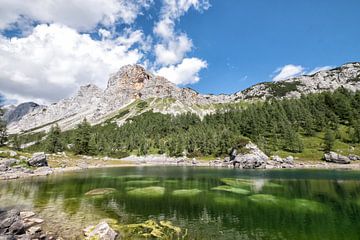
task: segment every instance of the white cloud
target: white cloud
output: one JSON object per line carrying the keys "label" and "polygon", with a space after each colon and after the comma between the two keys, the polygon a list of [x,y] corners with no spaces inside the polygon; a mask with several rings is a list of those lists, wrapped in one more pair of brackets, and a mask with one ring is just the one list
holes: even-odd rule
{"label": "white cloud", "polygon": [[329,70],[333,68],[333,66],[324,66],[320,67],[317,67],[312,70],[306,74],[311,75],[317,73],[317,72]]}
{"label": "white cloud", "polygon": [[192,48],[193,45],[191,39],[188,38],[186,34],[182,33],[175,33],[175,24],[178,19],[183,15],[192,7],[199,11],[206,10],[210,7],[209,0],[163,0],[163,6],[161,12],[160,20],[155,26],[153,30],[156,35],[160,38],[160,42],[155,46],[155,50],[156,62],[161,65],[166,66],[171,64],[175,64],[179,63]]}
{"label": "white cloud", "polygon": [[289,64],[277,69],[274,73],[277,75],[274,78],[273,76],[273,81],[279,81],[287,79],[298,76],[305,73],[303,67],[299,65],[295,65]]}
{"label": "white cloud", "polygon": [[132,23],[141,12],[143,8],[147,8],[152,2],[152,0],[74,0],[70,1],[58,0],[33,0],[29,1],[19,0],[0,0],[0,29],[5,29],[15,25],[20,25],[17,27],[26,27],[26,25],[31,25],[31,20],[43,23],[60,23],[81,31],[85,31],[93,29],[99,23],[105,26],[110,26],[119,21],[129,24]]}
{"label": "white cloud", "polygon": [[165,65],[174,64],[179,63],[184,57],[187,52],[191,50],[192,46],[192,40],[188,39],[186,35],[181,35],[177,36],[174,36],[174,38],[170,40],[165,44],[157,44],[155,47],[155,54],[157,58],[157,63]]}
{"label": "white cloud", "polygon": [[117,70],[122,66],[126,64],[133,64],[138,62],[142,59],[143,55],[140,50],[129,48],[136,43],[141,44],[143,40],[141,31],[136,31],[132,32],[113,40],[104,40],[98,41],[94,40],[87,34],[80,34],[75,30],[63,25],[57,24],[46,25],[46,23],[35,27],[30,35],[26,37],[10,39],[0,36],[0,88],[7,98],[26,99],[33,99],[42,100],[42,102],[53,101],[69,96],[78,90],[79,86],[84,84],[93,83],[102,87],[106,86],[107,81],[109,74]]}
{"label": "white cloud", "polygon": [[196,58],[186,58],[182,60],[182,62],[177,65],[173,65],[168,67],[164,67],[157,71],[157,74],[166,78],[170,81],[178,85],[191,84],[198,82],[200,79],[198,73],[199,75],[200,70],[207,67],[207,63],[204,61],[200,59]]}

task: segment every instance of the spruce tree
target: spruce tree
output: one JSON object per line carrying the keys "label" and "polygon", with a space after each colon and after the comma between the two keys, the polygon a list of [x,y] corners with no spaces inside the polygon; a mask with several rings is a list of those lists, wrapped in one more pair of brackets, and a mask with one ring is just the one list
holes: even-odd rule
{"label": "spruce tree", "polygon": [[335,136],[334,132],[330,129],[326,129],[325,131],[324,140],[324,151],[326,152],[330,152],[333,148],[335,141]]}
{"label": "spruce tree", "polygon": [[77,154],[81,154],[85,155],[90,153],[90,148],[91,130],[91,126],[87,121],[85,118],[82,123],[79,124],[75,130],[74,147],[74,153]]}
{"label": "spruce tree", "polygon": [[52,126],[45,141],[45,151],[52,153],[60,152],[64,150],[64,146],[62,142],[61,135],[61,131],[60,127],[57,124]]}

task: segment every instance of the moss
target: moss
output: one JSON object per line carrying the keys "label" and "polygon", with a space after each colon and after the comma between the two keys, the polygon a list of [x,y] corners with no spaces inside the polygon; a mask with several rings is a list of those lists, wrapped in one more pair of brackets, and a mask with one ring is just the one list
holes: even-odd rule
{"label": "moss", "polygon": [[214,197],[213,199],[215,203],[220,205],[229,206],[239,204],[239,199],[223,196],[217,196],[219,197]]}
{"label": "moss", "polygon": [[266,205],[264,206],[273,205],[279,205],[281,201],[282,200],[277,197],[269,194],[256,194],[248,197],[251,201],[261,205]]}
{"label": "moss", "polygon": [[248,188],[254,185],[254,181],[253,180],[243,179],[227,178],[223,178],[219,180],[224,183],[226,183],[225,184],[233,187]]}
{"label": "moss", "polygon": [[294,199],[293,201],[292,199],[292,204],[290,204],[292,210],[295,211],[304,212],[308,212],[319,213],[324,212],[325,208],[326,207],[322,204],[318,202],[305,199]]}
{"label": "moss", "polygon": [[117,190],[113,188],[97,188],[99,189],[94,189],[89,191],[85,193],[86,196],[90,196],[105,195],[116,192]]}
{"label": "moss", "polygon": [[146,185],[151,185],[159,183],[161,181],[155,180],[129,180],[131,181],[127,181],[126,184],[127,185],[139,186]]}
{"label": "moss", "polygon": [[170,221],[160,221],[160,223],[154,220],[149,220],[143,223],[131,224],[117,227],[121,232],[125,233],[126,237],[139,239],[138,238],[144,239],[142,238],[159,239],[180,239],[180,237],[184,238],[186,235],[186,230],[183,235],[181,228],[173,225]]}
{"label": "moss", "polygon": [[220,191],[229,192],[242,195],[246,195],[250,194],[250,191],[248,190],[236,187],[229,186],[223,185],[222,186],[214,187],[210,190]]}
{"label": "moss", "polygon": [[135,197],[159,197],[163,196],[165,192],[165,188],[164,187],[152,186],[151,187],[139,188],[134,189],[127,192],[128,195]]}
{"label": "moss", "polygon": [[195,189],[179,189],[181,190],[177,190],[173,191],[172,195],[174,196],[181,197],[192,197],[197,195],[201,193],[202,191],[203,190]]}

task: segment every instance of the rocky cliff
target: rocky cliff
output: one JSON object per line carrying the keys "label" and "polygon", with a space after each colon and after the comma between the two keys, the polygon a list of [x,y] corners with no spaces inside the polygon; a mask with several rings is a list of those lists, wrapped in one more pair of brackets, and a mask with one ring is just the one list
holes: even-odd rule
{"label": "rocky cliff", "polygon": [[81,87],[77,94],[72,97],[47,106],[38,106],[30,110],[24,115],[9,123],[8,128],[9,132],[13,133],[48,130],[52,124],[57,123],[63,129],[71,129],[85,118],[92,124],[100,123],[106,120],[112,119],[120,125],[129,117],[140,114],[145,111],[150,110],[166,113],[175,114],[186,112],[193,112],[201,116],[214,112],[218,104],[261,99],[266,99],[274,97],[283,98],[299,97],[303,94],[314,93],[325,91],[332,91],[338,88],[343,87],[352,91],[360,90],[360,63],[348,63],[338,68],[276,82],[269,82],[261,83],[231,95],[203,95],[189,88],[180,88],[163,77],[154,75],[138,65],[128,65],[123,67],[116,73],[110,76],[106,89],[103,90],[93,85],[88,85]]}

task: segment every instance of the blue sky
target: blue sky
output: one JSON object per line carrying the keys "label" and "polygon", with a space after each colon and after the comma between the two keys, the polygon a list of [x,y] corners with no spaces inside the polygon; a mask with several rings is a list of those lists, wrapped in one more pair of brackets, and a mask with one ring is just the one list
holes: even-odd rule
{"label": "blue sky", "polygon": [[267,1],[249,1],[228,0],[211,2],[212,6],[209,10],[199,14],[192,12],[181,20],[181,28],[185,30],[193,40],[196,47],[193,54],[208,61],[208,68],[201,73],[202,80],[191,87],[203,92],[224,93],[230,93],[238,89],[242,89],[260,81],[270,81],[273,70],[288,64],[300,65],[308,70],[323,66],[337,66],[347,62],[360,60],[360,29],[357,25],[359,18],[360,1],[353,0],[347,1],[326,0],[308,1],[283,1],[279,0]]}
{"label": "blue sky", "polygon": [[316,69],[326,69],[353,61],[360,61],[360,29],[357,25],[360,6],[360,1],[352,0],[343,1],[331,0],[304,1],[286,0],[254,0],[250,1],[234,0],[213,1],[203,0],[108,0],[105,5],[102,1],[70,0],[66,2],[58,0],[51,3],[47,0],[40,1],[4,0],[4,4],[0,12],[0,62],[0,91],[9,100],[18,102],[32,100],[44,103],[48,103],[73,95],[81,84],[93,83],[104,88],[109,74],[117,70],[123,65],[136,63],[144,65],[150,70],[181,86],[188,86],[202,93],[233,93],[259,82],[277,80],[312,72]]}

